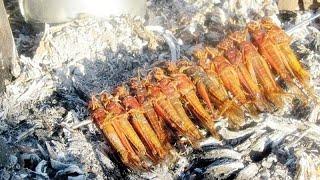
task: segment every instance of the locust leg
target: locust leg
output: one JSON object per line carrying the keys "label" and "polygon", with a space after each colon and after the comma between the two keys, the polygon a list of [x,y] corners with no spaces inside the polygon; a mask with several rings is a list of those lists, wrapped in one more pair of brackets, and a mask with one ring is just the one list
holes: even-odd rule
{"label": "locust leg", "polygon": [[92,100],[89,105],[89,108],[92,112],[92,117],[94,121],[98,126],[101,130],[106,138],[114,149],[116,150],[120,157],[123,163],[128,166],[134,168],[138,168],[142,166],[140,159],[132,148],[130,144],[124,136],[120,136],[123,134],[118,134],[116,130],[113,125],[113,114],[106,111],[105,111],[103,107],[95,97],[93,97]]}
{"label": "locust leg", "polygon": [[137,167],[141,166],[141,163],[139,158],[135,152],[132,148],[130,144],[126,138],[120,134],[120,137],[118,134],[115,129],[110,122],[104,122],[101,128],[104,134],[110,143],[119,154],[121,159],[124,163],[126,165],[130,167]]}
{"label": "locust leg", "polygon": [[176,111],[174,107],[169,100],[167,100],[164,96],[157,99],[156,99],[154,103],[155,105],[156,111],[167,120],[169,121],[169,123],[172,127],[177,129],[183,135],[185,135],[193,142],[202,138],[202,137],[199,131],[194,125],[191,121],[183,121],[183,120]]}
{"label": "locust leg", "polygon": [[212,114],[215,114],[214,111],[212,104],[209,97],[208,93],[204,84],[201,80],[200,80],[196,82],[196,88],[198,93],[204,101],[210,110]]}
{"label": "locust leg", "polygon": [[136,133],[131,125],[128,120],[128,116],[127,114],[123,114],[118,116],[113,120],[113,124],[118,134],[124,135],[133,147],[135,151],[141,159],[146,160],[147,152],[145,147],[139,137]]}
{"label": "locust leg", "polygon": [[272,109],[268,102],[267,102],[258,85],[259,84],[254,83],[245,65],[241,64],[238,68],[238,74],[240,74],[239,77],[244,77],[240,79],[243,86],[247,88],[249,94],[253,100],[254,105],[258,108],[259,111],[264,112],[270,112]]}
{"label": "locust leg", "polygon": [[179,91],[182,96],[182,98],[186,103],[189,108],[198,119],[201,123],[201,125],[205,127],[211,134],[217,138],[219,138],[219,136],[215,129],[214,124],[214,117],[208,113],[202,105],[200,101],[195,92],[194,87],[191,80],[185,75],[183,74],[179,74],[181,75],[172,76],[176,79],[177,83],[177,87]]}
{"label": "locust leg", "polygon": [[201,123],[212,135],[218,139],[220,139],[220,138],[216,130],[214,124],[215,126],[214,120],[212,115],[211,117],[205,109],[204,109],[194,91],[190,90],[190,91],[185,94],[184,93],[184,98],[187,102],[192,111],[197,117]]}
{"label": "locust leg", "polygon": [[314,96],[314,94],[313,90],[310,89],[310,85],[309,83],[310,79],[310,75],[301,65],[296,56],[289,45],[284,43],[283,44],[279,44],[279,47],[286,56],[286,60],[299,81],[301,82],[304,87],[305,87],[309,94]]}
{"label": "locust leg", "polygon": [[165,124],[162,118],[158,117],[158,116],[155,111],[151,101],[150,102],[149,100],[144,102],[143,107],[145,115],[147,118],[150,124],[157,135],[162,145],[169,146],[168,141],[169,138],[165,130]]}
{"label": "locust leg", "polygon": [[134,128],[143,141],[145,142],[151,151],[152,155],[157,158],[160,157],[160,159],[163,159],[165,157],[166,153],[161,144],[155,133],[148,122],[147,119],[146,120],[142,111],[135,109],[129,110],[132,117],[131,122]]}
{"label": "locust leg", "polygon": [[283,105],[283,101],[281,97],[281,93],[272,76],[269,68],[263,58],[253,50],[251,52],[247,52],[245,59],[248,68],[250,73],[251,73],[251,77],[257,77],[262,85],[263,88],[266,95],[266,98],[270,101],[277,107],[282,107]]}
{"label": "locust leg", "polygon": [[[243,124],[244,120],[244,113],[240,106],[238,105],[233,101],[228,98],[227,94],[223,93],[225,92],[220,89],[216,89],[218,88],[211,85],[213,84],[208,80],[206,84],[206,86],[208,90],[211,99],[218,99],[220,103],[220,104],[218,107],[220,114],[221,115],[226,116],[235,126],[239,126]],[[220,91],[220,93],[216,93]]]}

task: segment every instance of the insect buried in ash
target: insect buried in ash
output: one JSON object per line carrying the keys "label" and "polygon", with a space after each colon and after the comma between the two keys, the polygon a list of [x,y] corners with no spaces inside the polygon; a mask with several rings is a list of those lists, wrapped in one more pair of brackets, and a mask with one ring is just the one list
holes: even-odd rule
{"label": "insect buried in ash", "polygon": [[[246,114],[254,116],[261,112],[272,112],[284,106],[285,101],[294,96],[298,96],[306,103],[308,97],[316,97],[309,85],[310,74],[302,66],[290,46],[290,37],[267,17],[257,22],[250,22],[244,31],[238,31],[230,34],[214,48],[209,46],[194,53],[196,62],[187,61],[169,62],[162,66],[154,68],[145,79],[132,78],[129,83],[116,88],[112,95],[106,92],[93,96],[89,107],[93,120],[103,133],[109,143],[117,153],[124,164],[135,169],[148,169],[151,164],[159,163],[171,154],[170,151],[173,147],[175,137],[185,137],[192,146],[196,147],[198,141],[204,138],[198,127],[206,129],[211,135],[218,139],[220,138],[215,128],[215,122],[220,117],[225,117],[228,121],[231,128],[239,128],[244,123]],[[287,88],[283,89],[276,80],[277,75],[284,82]]]}

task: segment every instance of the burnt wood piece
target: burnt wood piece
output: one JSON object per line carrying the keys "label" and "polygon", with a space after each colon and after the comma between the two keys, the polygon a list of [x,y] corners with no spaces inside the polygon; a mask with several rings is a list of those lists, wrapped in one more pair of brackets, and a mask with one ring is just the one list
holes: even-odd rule
{"label": "burnt wood piece", "polygon": [[12,80],[12,76],[11,72],[13,65],[14,62],[16,62],[17,54],[15,47],[14,41],[8,18],[3,1],[1,0],[0,1],[0,94],[4,92],[5,90],[5,82],[8,81]]}

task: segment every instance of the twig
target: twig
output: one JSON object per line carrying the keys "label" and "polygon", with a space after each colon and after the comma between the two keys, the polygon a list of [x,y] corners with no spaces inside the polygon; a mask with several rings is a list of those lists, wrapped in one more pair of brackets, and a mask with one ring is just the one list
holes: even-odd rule
{"label": "twig", "polygon": [[295,147],[299,141],[309,133],[312,129],[313,128],[310,128],[308,129],[300,135],[300,137],[290,144],[289,143],[288,147]]}
{"label": "twig", "polygon": [[170,49],[171,55],[171,60],[176,61],[180,56],[180,49],[179,44],[177,47],[176,44],[178,44],[176,39],[173,35],[169,30],[165,30],[163,27],[159,26],[147,26],[146,28],[147,30],[156,32],[160,34],[164,38]]}
{"label": "twig", "polygon": [[26,137],[34,132],[35,128],[35,126],[33,126],[33,127],[22,133],[18,136],[16,141],[15,142],[15,143],[19,142]]}
{"label": "twig", "polygon": [[320,13],[318,13],[314,15],[308,19],[301,22],[290,28],[286,30],[286,33],[290,35],[294,33],[294,31],[298,29],[303,26],[307,25],[312,21],[317,18],[320,17]]}
{"label": "twig", "polygon": [[85,121],[81,121],[81,122],[76,124],[72,126],[73,131],[74,130],[87,125],[92,123],[92,121],[90,120],[83,120]]}

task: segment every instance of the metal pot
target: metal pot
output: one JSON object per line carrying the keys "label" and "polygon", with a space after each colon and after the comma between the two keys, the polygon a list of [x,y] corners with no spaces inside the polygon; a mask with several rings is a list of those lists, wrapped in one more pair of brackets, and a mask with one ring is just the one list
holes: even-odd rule
{"label": "metal pot", "polygon": [[69,21],[77,17],[82,14],[86,14],[101,17],[109,16],[111,15],[130,14],[140,16],[144,16],[146,9],[146,0],[82,0],[19,0],[19,4],[21,12],[24,17],[26,21],[45,23],[60,23]]}

